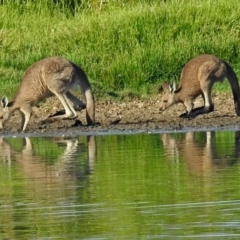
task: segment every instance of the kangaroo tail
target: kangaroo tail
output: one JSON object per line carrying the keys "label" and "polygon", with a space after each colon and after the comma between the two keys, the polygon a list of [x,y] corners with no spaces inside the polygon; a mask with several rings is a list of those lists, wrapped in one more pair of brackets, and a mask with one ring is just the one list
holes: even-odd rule
{"label": "kangaroo tail", "polygon": [[80,87],[85,97],[86,103],[86,118],[88,125],[91,125],[95,123],[95,102],[93,93],[91,87],[90,83],[87,76],[83,70],[73,63],[72,63],[74,66],[77,73],[77,75],[79,82]]}
{"label": "kangaroo tail", "polygon": [[237,76],[232,67],[226,62],[224,62],[226,66],[227,71],[226,73],[226,77],[227,77],[231,87],[233,95],[235,110],[237,115],[240,116],[240,95],[239,84]]}
{"label": "kangaroo tail", "polygon": [[[95,123],[95,102],[94,97],[92,91],[92,90],[90,87],[89,89],[84,92],[84,93],[86,100],[86,118],[88,125],[96,124]],[[240,114],[240,111],[239,112]]]}

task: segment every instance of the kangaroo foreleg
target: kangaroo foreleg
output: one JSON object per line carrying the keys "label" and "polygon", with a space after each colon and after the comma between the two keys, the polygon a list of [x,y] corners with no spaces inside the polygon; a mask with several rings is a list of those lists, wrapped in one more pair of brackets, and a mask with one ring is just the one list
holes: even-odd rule
{"label": "kangaroo foreleg", "polygon": [[24,131],[25,131],[28,124],[30,120],[31,116],[31,107],[29,105],[25,105],[21,107],[20,110],[22,120],[21,125],[21,130]]}
{"label": "kangaroo foreleg", "polygon": [[192,99],[187,99],[184,101],[184,105],[186,109],[186,113],[180,115],[179,117],[184,118],[189,118],[193,117],[191,115],[193,108],[193,103]]}

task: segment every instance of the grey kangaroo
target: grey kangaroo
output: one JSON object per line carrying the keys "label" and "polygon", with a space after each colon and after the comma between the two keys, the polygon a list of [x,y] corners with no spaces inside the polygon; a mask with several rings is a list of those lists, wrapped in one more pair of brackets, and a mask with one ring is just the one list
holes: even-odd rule
{"label": "grey kangaroo", "polygon": [[[194,117],[200,114],[208,113],[213,111],[214,107],[211,94],[212,88],[215,82],[222,82],[226,76],[227,80],[228,78],[232,90],[236,114],[239,116],[240,114],[240,93],[238,79],[234,71],[230,65],[225,61],[215,56],[211,55],[200,55],[190,60],[184,67],[181,73],[180,82],[179,86],[177,89],[175,83],[171,84],[164,83],[163,86],[164,94],[162,98],[161,103],[160,110],[164,111],[166,109],[174,104],[183,103],[186,108],[186,113],[182,114],[181,117]],[[200,95],[202,95],[204,102],[204,107],[193,109],[193,100]]]}
{"label": "grey kangaroo", "polygon": [[[89,125],[95,123],[95,101],[89,81],[83,70],[74,63],[60,57],[49,57],[36,62],[27,69],[23,77],[19,87],[13,98],[9,101],[7,97],[3,96],[1,100],[0,111],[0,129],[4,127],[4,125],[10,117],[16,110],[20,110],[22,118],[21,130],[25,130],[29,122],[31,115],[31,108],[36,105],[41,101],[49,97],[57,96],[65,109],[65,113],[61,115],[55,115],[50,118],[59,119],[72,119],[77,117],[76,110],[80,110],[86,108],[86,120]],[[75,89],[80,86],[86,101],[86,105],[69,91]],[[70,104],[70,100],[74,105]]]}

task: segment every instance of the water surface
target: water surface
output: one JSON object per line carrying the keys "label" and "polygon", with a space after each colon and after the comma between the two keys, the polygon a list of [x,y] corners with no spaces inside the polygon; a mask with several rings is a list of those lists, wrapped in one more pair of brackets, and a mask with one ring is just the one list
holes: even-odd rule
{"label": "water surface", "polygon": [[182,133],[119,135],[65,137],[17,138],[0,138],[0,239],[174,239],[178,238],[187,239],[215,239],[219,238],[238,239],[240,235],[240,189],[239,185],[240,175],[239,155],[240,151],[240,132],[216,132],[188,132]]}

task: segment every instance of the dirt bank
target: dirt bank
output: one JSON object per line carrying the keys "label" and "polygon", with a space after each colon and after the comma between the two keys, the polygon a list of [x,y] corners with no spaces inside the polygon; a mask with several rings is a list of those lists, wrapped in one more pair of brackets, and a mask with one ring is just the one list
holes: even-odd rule
{"label": "dirt bank", "polygon": [[[62,107],[56,98],[51,98],[46,101],[46,103],[42,103],[39,107],[34,107],[32,117],[24,135],[40,135],[64,134],[68,135],[85,134],[96,134],[128,131],[162,131],[185,130],[192,129],[196,130],[208,128],[215,129],[222,129],[233,128],[237,129],[240,124],[240,117],[236,116],[234,109],[233,101],[231,95],[221,95],[219,94],[212,97],[215,105],[215,110],[211,113],[198,116],[194,119],[191,120],[179,118],[179,115],[186,111],[181,104],[173,106],[162,113],[159,112],[159,104],[161,96],[150,97],[149,99],[141,100],[133,100],[125,102],[118,102],[111,100],[96,100],[96,121],[100,123],[95,126],[86,126],[85,115],[85,110],[81,111],[77,120],[63,120],[50,123],[41,123],[42,120],[46,119],[49,115],[53,114],[62,109]],[[11,135],[23,135],[22,133],[18,131],[20,124],[20,116],[17,111],[6,126],[5,129],[0,131],[0,136]],[[195,102],[195,107],[201,106],[203,103],[200,97]]]}

